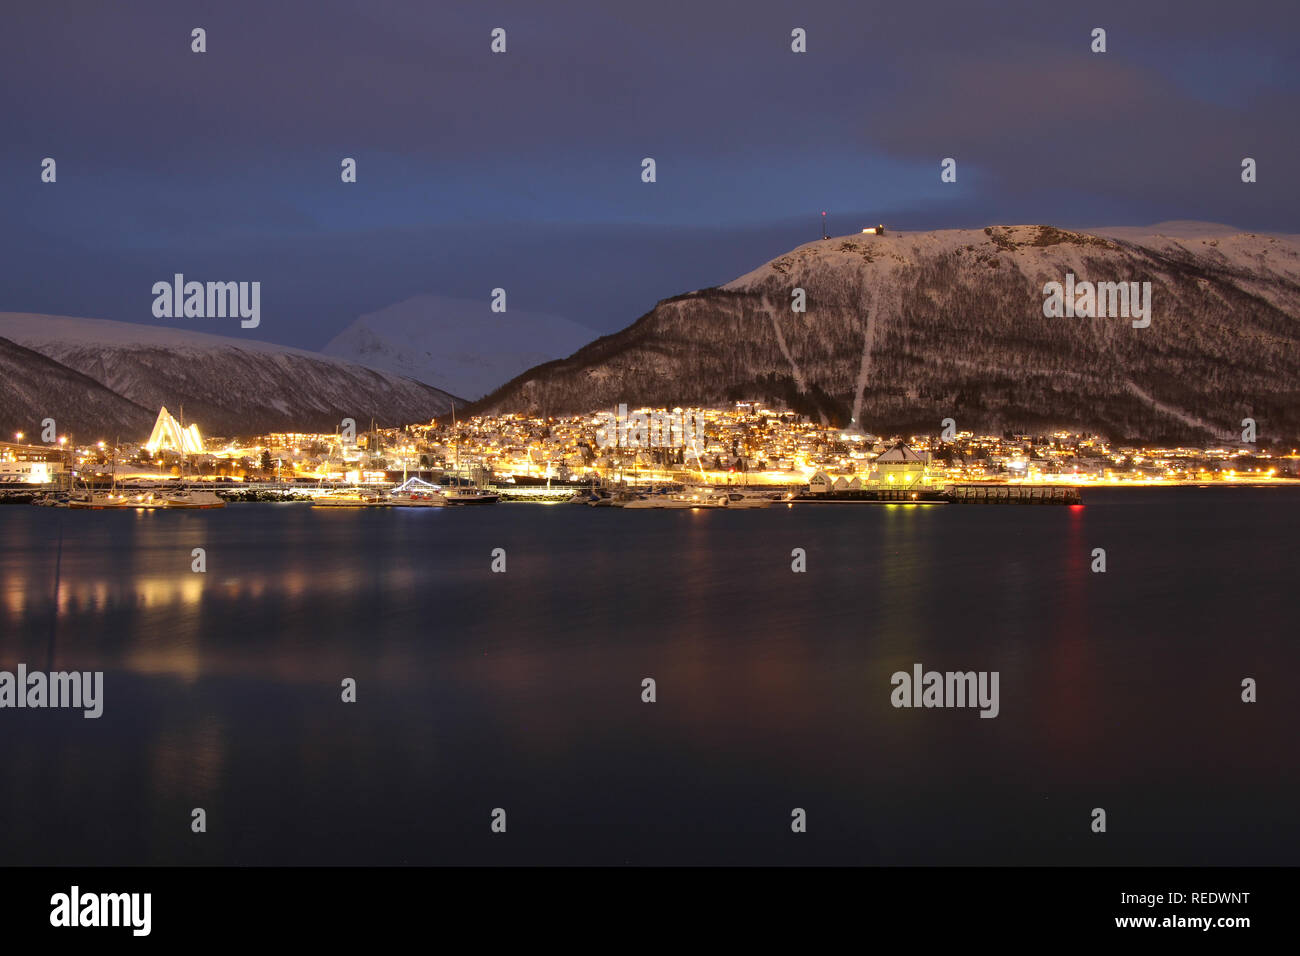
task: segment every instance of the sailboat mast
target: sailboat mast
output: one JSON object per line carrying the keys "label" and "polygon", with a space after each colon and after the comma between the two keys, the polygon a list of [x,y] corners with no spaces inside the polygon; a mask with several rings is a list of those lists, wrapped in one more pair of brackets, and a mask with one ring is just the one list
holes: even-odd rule
{"label": "sailboat mast", "polygon": [[454,468],[457,486],[459,487],[460,479],[458,452],[458,430],[455,416],[454,401],[451,406],[453,421],[453,442]]}

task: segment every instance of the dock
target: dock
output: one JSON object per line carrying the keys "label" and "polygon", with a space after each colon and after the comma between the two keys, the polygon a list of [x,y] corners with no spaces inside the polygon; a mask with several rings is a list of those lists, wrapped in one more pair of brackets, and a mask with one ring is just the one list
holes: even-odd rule
{"label": "dock", "polygon": [[1007,504],[1030,505],[1082,505],[1081,489],[1077,486],[1025,484],[983,484],[958,484],[946,486],[945,491],[950,501],[957,504]]}
{"label": "dock", "polygon": [[944,492],[933,489],[919,489],[913,490],[888,488],[854,489],[813,493],[806,491],[795,495],[792,500],[799,503],[838,502],[857,502],[931,504],[947,503],[950,499]]}
{"label": "dock", "polygon": [[873,502],[880,503],[943,504],[1082,505],[1082,496],[1080,487],[1063,485],[974,483],[945,485],[943,490],[932,488],[915,489],[875,488],[849,489],[814,493],[805,491],[794,496],[793,501],[799,503]]}

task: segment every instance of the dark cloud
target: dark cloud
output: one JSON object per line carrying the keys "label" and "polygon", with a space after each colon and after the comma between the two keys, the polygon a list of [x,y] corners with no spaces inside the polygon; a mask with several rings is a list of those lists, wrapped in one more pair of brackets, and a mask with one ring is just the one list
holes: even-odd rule
{"label": "dark cloud", "polygon": [[[881,218],[909,229],[1020,221],[1146,223],[1168,219],[1211,219],[1265,231],[1298,231],[1300,138],[1294,123],[1300,81],[1294,4],[1222,2],[1046,4],[1036,2],[895,4],[750,2],[623,4],[134,1],[27,5],[8,11],[0,44],[0,207],[0,308],[147,319],[149,285],[174,270],[261,280],[276,317],[260,330],[279,341],[319,346],[354,316],[420,291],[478,297],[503,284],[518,307],[563,314],[603,332],[623,326],[663,296],[725,280],[817,234],[823,207],[840,233]],[[362,180],[352,187],[337,181],[340,157],[357,156]],[[38,163],[46,155],[59,159],[59,184],[39,184]],[[959,183],[941,186],[937,163],[947,155],[959,160]],[[1259,161],[1260,182],[1241,185],[1237,169],[1247,154]],[[509,53],[488,54],[489,30],[508,29]],[[1087,52],[1094,26],[1108,29],[1108,54]],[[658,160],[659,183],[638,181],[642,156]],[[189,52],[192,27],[208,29],[208,54]],[[808,30],[808,54],[788,51],[793,26]]]}

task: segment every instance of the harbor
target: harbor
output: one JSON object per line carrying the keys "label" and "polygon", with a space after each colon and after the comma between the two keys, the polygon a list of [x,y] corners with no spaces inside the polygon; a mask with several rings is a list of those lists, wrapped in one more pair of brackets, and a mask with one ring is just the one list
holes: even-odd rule
{"label": "harbor", "polygon": [[1085,487],[1295,484],[1300,457],[1297,453],[1270,455],[1226,446],[1204,450],[1118,448],[1078,435],[977,437],[963,432],[946,442],[923,436],[885,438],[808,422],[757,403],[737,402],[734,409],[693,411],[690,442],[670,414],[659,415],[671,424],[666,434],[678,445],[661,447],[637,432],[610,429],[601,414],[567,419],[473,418],[391,428],[356,429],[348,419],[337,433],[284,433],[238,439],[206,437],[195,423],[162,407],[147,439],[76,442],[71,435],[42,434],[43,444],[24,444],[21,431],[0,447],[0,504],[31,504],[86,510],[215,510],[231,504],[300,502],[316,508],[419,508],[566,503],[648,510],[725,508],[739,510],[813,504],[939,505],[944,504],[1083,505]]}
{"label": "harbor", "polygon": [[525,484],[489,481],[481,487],[411,478],[399,485],[381,483],[321,485],[298,482],[170,482],[126,481],[110,487],[92,483],[82,490],[71,490],[56,485],[0,489],[0,504],[27,504],[83,510],[135,509],[152,510],[188,510],[221,508],[232,503],[302,503],[317,508],[422,508],[498,504],[576,504],[633,509],[726,508],[746,511],[775,505],[842,504],[940,505],[945,504],[998,504],[1083,505],[1082,488],[1067,485],[984,483],[947,484],[939,487],[826,489],[810,490],[816,485],[760,486],[693,484],[604,484],[592,482]]}

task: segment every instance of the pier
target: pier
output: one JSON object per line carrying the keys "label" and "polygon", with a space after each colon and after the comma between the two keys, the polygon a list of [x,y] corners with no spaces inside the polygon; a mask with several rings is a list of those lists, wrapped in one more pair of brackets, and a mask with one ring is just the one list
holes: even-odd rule
{"label": "pier", "polygon": [[821,492],[805,491],[794,496],[793,501],[800,503],[833,502],[872,502],[926,504],[946,503],[950,500],[946,493],[933,489],[863,488]]}
{"label": "pier", "polygon": [[970,484],[947,484],[940,490],[933,488],[901,489],[889,488],[867,488],[820,492],[805,491],[795,495],[792,500],[798,503],[870,502],[884,503],[939,504],[947,503],[964,504],[1021,504],[1082,505],[1081,491],[1080,487],[1061,485],[974,483]]}
{"label": "pier", "polygon": [[1009,504],[1032,505],[1082,505],[1081,489],[1076,486],[1055,485],[967,484],[946,485],[945,493],[950,501],[957,504]]}

